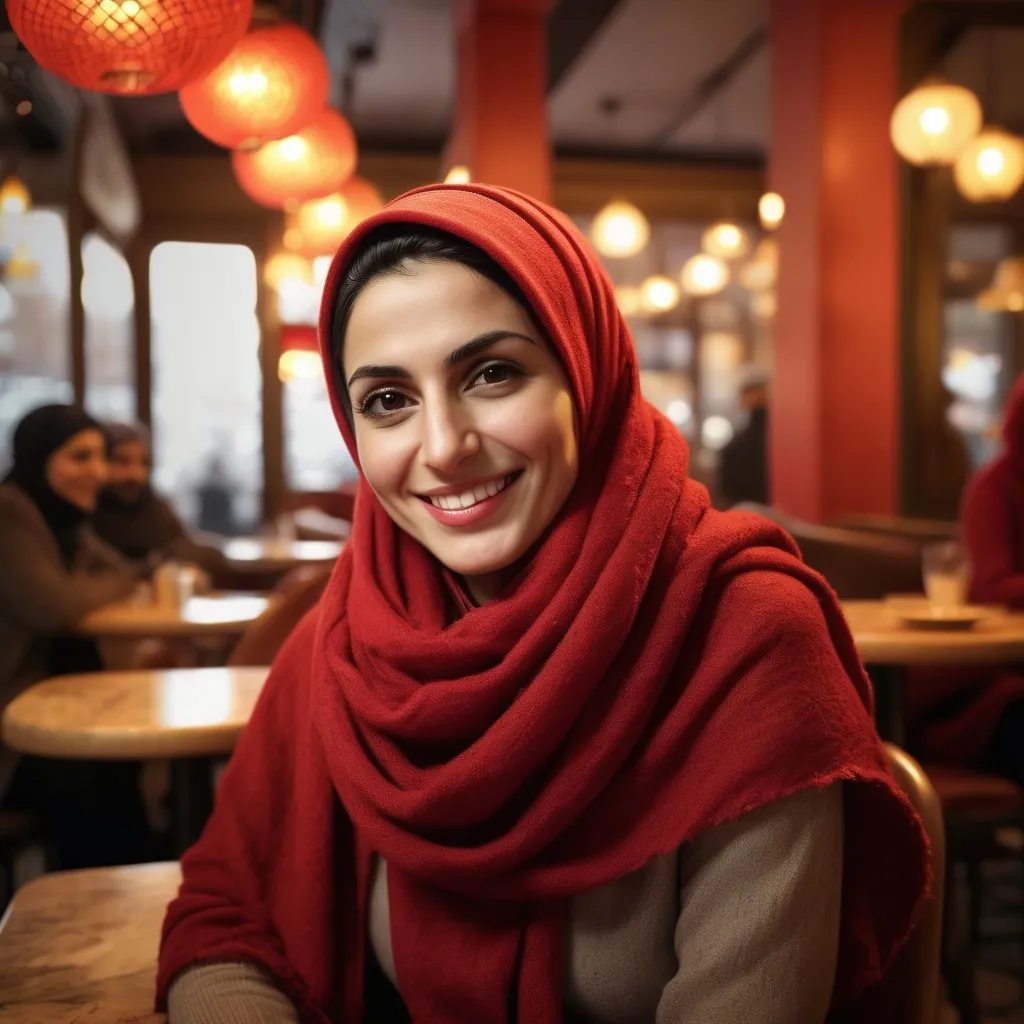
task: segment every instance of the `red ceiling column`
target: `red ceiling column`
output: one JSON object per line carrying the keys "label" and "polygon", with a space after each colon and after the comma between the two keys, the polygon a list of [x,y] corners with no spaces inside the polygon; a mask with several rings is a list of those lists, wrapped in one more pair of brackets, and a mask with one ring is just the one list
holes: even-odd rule
{"label": "red ceiling column", "polygon": [[889,118],[898,96],[898,26],[910,0],[771,0],[772,112],[769,183],[786,201],[786,214],[779,233],[781,256],[774,338],[775,351],[770,450],[772,502],[791,513],[817,522],[853,512],[897,513],[899,428],[899,208],[897,159],[888,137]]}
{"label": "red ceiling column", "polygon": [[550,0],[456,0],[452,7],[456,37],[456,84],[452,131],[445,155],[446,167],[461,164],[469,167],[473,180],[515,188],[544,201],[551,200],[551,156],[547,117],[546,23]]}

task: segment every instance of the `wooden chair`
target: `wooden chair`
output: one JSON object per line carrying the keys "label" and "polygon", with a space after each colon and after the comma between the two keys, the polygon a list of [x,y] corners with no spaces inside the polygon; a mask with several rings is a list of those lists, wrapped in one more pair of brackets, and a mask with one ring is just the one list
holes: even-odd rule
{"label": "wooden chair", "polygon": [[776,508],[744,502],[738,509],[763,515],[781,525],[795,540],[807,565],[821,573],[843,600],[862,600],[879,599],[891,593],[920,592],[922,585],[920,545],[910,540],[814,524],[789,515]]}
{"label": "wooden chair", "polygon": [[318,603],[329,579],[332,568],[323,566],[308,566],[293,570],[283,577],[273,592],[275,598],[265,612],[243,632],[227,660],[227,665],[233,667],[270,665],[292,631],[303,617]]}
{"label": "wooden chair", "polygon": [[941,978],[945,884],[945,832],[943,812],[939,797],[928,776],[919,764],[899,747],[886,742],[885,752],[895,779],[922,820],[931,846],[932,856],[932,896],[924,908],[916,928],[899,954],[887,979],[883,982],[887,1008],[891,1004],[896,1011],[892,1019],[905,1024],[935,1024]]}
{"label": "wooden chair", "polygon": [[930,543],[956,540],[959,535],[959,526],[958,522],[881,515],[862,514],[842,517],[832,525],[839,528],[855,530],[862,533],[878,534],[908,540],[922,545]]}

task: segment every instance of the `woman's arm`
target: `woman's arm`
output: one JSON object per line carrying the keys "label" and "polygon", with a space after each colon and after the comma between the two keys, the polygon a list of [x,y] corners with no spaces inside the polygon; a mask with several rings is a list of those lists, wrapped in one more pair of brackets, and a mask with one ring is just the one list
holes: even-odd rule
{"label": "woman's arm", "polygon": [[226,962],[197,965],[182,972],[169,988],[168,999],[169,1024],[299,1024],[299,1017],[295,1008],[266,972],[254,964],[241,962]]}
{"label": "woman's arm", "polygon": [[[200,964],[245,962],[264,972],[303,1020],[327,1022],[321,1008],[333,980],[304,973],[302,951],[289,948],[283,936],[292,932],[282,924],[300,921],[303,940],[326,949],[334,940],[330,914],[322,922],[322,935],[314,927],[312,906],[327,898],[336,864],[332,830],[337,800],[310,713],[310,659],[316,643],[317,615],[312,611],[295,629],[276,658],[248,724],[219,783],[215,808],[199,840],[181,859],[183,882],[167,913],[163,927],[158,974],[157,1008],[167,1006],[172,988],[180,1011],[184,998],[217,982],[192,973]],[[236,1010],[238,1020],[259,1020],[260,1007],[281,1002],[275,994],[242,986],[234,994],[245,1003]],[[320,820],[323,842],[296,842],[305,825]],[[298,890],[275,883],[279,877],[308,879]],[[250,994],[257,1009],[249,1010]],[[177,1024],[173,1005],[170,1018]]]}
{"label": "woman's arm", "polygon": [[674,937],[679,971],[665,988],[657,1012],[657,1024],[808,1024],[823,1024],[832,998],[839,939],[843,869],[843,799],[841,783],[821,789],[806,790],[772,803],[701,835],[681,854],[681,908]]}
{"label": "woman's arm", "polygon": [[9,503],[0,507],[0,604],[8,614],[36,633],[50,635],[70,632],[88,612],[130,594],[135,584],[135,573],[123,563],[109,571],[95,572],[66,569],[28,515]]}

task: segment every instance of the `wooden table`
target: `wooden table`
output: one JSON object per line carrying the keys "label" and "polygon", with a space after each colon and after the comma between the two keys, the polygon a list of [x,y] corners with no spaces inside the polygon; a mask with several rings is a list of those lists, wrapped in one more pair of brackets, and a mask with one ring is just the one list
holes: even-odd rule
{"label": "wooden table", "polygon": [[46,757],[106,760],[176,758],[230,754],[250,715],[268,674],[268,668],[201,668],[193,669],[147,670],[68,675],[34,685],[10,702],[2,715],[3,742],[19,752]]}
{"label": "wooden table", "polygon": [[6,1024],[34,1024],[87,1022],[91,1024],[156,1024],[167,1019],[153,1010],[156,967],[160,931],[167,903],[176,895],[181,876],[177,862],[57,873],[34,879],[18,890],[0,927],[0,1018]]}
{"label": "wooden table", "polygon": [[78,624],[76,632],[88,636],[119,639],[224,637],[240,634],[267,609],[270,600],[266,595],[225,593],[191,598],[179,606],[172,604],[146,604],[130,601],[113,602],[91,613]]}
{"label": "wooden table", "polygon": [[236,569],[257,572],[277,571],[305,565],[331,563],[337,559],[343,547],[342,540],[293,540],[271,537],[240,537],[226,540],[221,546],[222,553]]}
{"label": "wooden table", "polygon": [[197,839],[212,809],[211,757],[229,755],[250,716],[268,673],[268,668],[199,668],[68,675],[34,685],[10,702],[4,710],[0,730],[6,745],[22,753],[55,758],[111,760],[172,759],[171,800],[176,848],[181,853]]}
{"label": "wooden table", "polygon": [[902,745],[905,739],[905,672],[908,667],[919,665],[1008,665],[1024,663],[1024,613],[1000,612],[966,630],[945,630],[911,628],[900,623],[895,607],[884,601],[846,601],[842,607],[862,660],[869,668],[876,691],[876,716],[882,737]]}

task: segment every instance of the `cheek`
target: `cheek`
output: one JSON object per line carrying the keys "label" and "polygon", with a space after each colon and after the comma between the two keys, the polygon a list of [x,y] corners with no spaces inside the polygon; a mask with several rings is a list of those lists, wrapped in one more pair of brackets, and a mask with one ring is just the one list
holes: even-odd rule
{"label": "cheek", "polygon": [[396,495],[401,491],[415,447],[413,433],[400,425],[386,430],[356,428],[356,447],[363,474],[372,489],[384,500]]}
{"label": "cheek", "polygon": [[553,464],[554,468],[561,466],[575,466],[576,449],[573,406],[569,393],[551,388],[538,388],[522,396],[522,401],[495,402],[492,409],[481,420],[481,430],[485,435],[503,446],[536,462]]}

